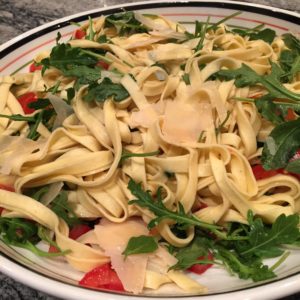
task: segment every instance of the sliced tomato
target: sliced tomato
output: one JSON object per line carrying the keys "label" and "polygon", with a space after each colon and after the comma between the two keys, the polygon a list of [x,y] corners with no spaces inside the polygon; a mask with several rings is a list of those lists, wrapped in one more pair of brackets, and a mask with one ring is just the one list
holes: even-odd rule
{"label": "sliced tomato", "polygon": [[29,72],[35,72],[37,70],[41,70],[42,68],[42,66],[41,65],[37,65],[34,61],[29,67]]}
{"label": "sliced tomato", "polygon": [[287,114],[285,117],[285,120],[288,121],[292,121],[296,119],[297,117],[297,116],[294,111],[293,109],[289,108],[288,107]]}
{"label": "sliced tomato", "polygon": [[28,107],[28,103],[29,104],[38,100],[37,95],[33,92],[29,92],[19,97],[18,100],[23,109],[24,113],[26,114],[30,114],[34,112],[35,110],[31,108]]}
{"label": "sliced tomato", "polygon": [[108,70],[109,66],[109,64],[107,62],[103,61],[102,62],[101,60],[97,62],[96,65],[97,66],[98,66],[106,70]]}
{"label": "sliced tomato", "polygon": [[[211,267],[212,267],[213,264],[196,264],[186,269],[189,271],[198,274],[202,274]],[[202,256],[198,258],[199,261],[204,260],[209,260],[213,261],[213,256],[211,252],[209,252],[207,256]]]}
{"label": "sliced tomato", "polygon": [[109,263],[104,264],[104,265],[97,267],[93,269],[89,272],[85,274],[83,278],[79,281],[79,285],[95,288],[99,288],[117,291],[125,291],[121,281],[118,276],[116,272],[111,268],[111,264]]}
{"label": "sliced tomato", "polygon": [[[78,224],[74,226],[73,226],[70,231],[69,233],[69,237],[74,240],[75,240],[81,236],[82,235],[91,230],[91,229],[92,228],[85,224]],[[50,246],[48,252],[51,253],[56,253],[60,251],[55,247],[56,246],[50,245]]]}
{"label": "sliced tomato", "polygon": [[70,231],[69,233],[69,237],[72,239],[76,240],[78,238],[82,235],[91,230],[91,229],[88,225],[84,224],[78,224],[74,226],[73,226]]}
{"label": "sliced tomato", "polygon": [[0,207],[0,217],[2,213],[3,212],[4,208]]}
{"label": "sliced tomato", "polygon": [[83,29],[80,28],[78,29],[74,32],[74,35],[75,39],[83,39],[81,38],[85,37],[86,33]]}
{"label": "sliced tomato", "polygon": [[256,165],[252,166],[252,170],[254,175],[257,181],[258,180],[259,180],[271,177],[276,175],[280,173],[282,173],[278,170],[265,170],[261,164]]}
{"label": "sliced tomato", "polygon": [[14,187],[2,184],[0,184],[0,189],[1,189],[13,192],[15,191]]}

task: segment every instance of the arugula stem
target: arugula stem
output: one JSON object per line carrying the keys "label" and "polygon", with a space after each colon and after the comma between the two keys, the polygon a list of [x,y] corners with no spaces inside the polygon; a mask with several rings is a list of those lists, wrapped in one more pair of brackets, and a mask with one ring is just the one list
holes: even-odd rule
{"label": "arugula stem", "polygon": [[222,19],[216,23],[208,27],[207,30],[213,29],[220,25],[220,24],[224,23],[228,20],[233,18],[243,13],[240,11],[238,11]]}
{"label": "arugula stem", "polygon": [[81,49],[81,53],[82,52],[93,57],[94,57],[107,63],[110,64],[112,63],[112,60],[100,54],[95,53],[91,51],[83,49]]}
{"label": "arugula stem", "polygon": [[271,271],[273,271],[281,265],[287,258],[290,254],[290,251],[286,251],[275,264],[271,267],[270,268]]}
{"label": "arugula stem", "polygon": [[42,120],[44,112],[45,111],[42,111],[36,115],[37,117],[34,124],[30,129],[29,134],[28,132],[27,138],[31,139],[35,139],[37,135],[37,129]]}
{"label": "arugula stem", "polygon": [[120,161],[122,162],[127,159],[131,157],[145,157],[158,155],[160,153],[158,150],[156,151],[145,153],[137,153],[125,152],[125,151],[122,153]]}
{"label": "arugula stem", "polygon": [[6,115],[0,114],[0,117],[6,118],[14,121],[20,121],[31,122],[35,122],[36,120],[35,116],[25,116],[18,114],[10,115]]}

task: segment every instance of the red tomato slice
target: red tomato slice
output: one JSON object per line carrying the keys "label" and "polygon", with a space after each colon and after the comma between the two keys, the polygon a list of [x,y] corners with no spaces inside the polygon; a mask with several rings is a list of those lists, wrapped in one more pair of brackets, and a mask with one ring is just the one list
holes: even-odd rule
{"label": "red tomato slice", "polygon": [[29,72],[35,72],[37,70],[41,70],[42,68],[42,66],[40,65],[36,65],[36,64],[34,61],[29,67]]}
{"label": "red tomato slice", "polygon": [[79,28],[81,29],[77,29],[74,33],[74,35],[75,39],[83,39],[81,38],[85,37],[86,33],[83,29]]}
{"label": "red tomato slice", "polygon": [[[271,177],[276,175],[280,173],[282,173],[278,170],[265,170],[262,165],[259,164],[259,165],[252,166],[252,170],[254,175],[257,181],[258,180],[259,180]],[[282,169],[281,170],[282,172]]]}
{"label": "red tomato slice", "polygon": [[[212,267],[213,264],[196,264],[187,269],[187,270],[197,274],[202,274],[211,267]],[[208,257],[203,256],[199,257],[198,260],[202,260],[205,259],[213,261],[213,257],[212,253],[209,252],[207,256]]]}
{"label": "red tomato slice", "polygon": [[86,273],[84,277],[79,281],[79,285],[85,286],[87,287],[98,288],[107,289],[117,291],[125,291],[123,286],[118,276],[115,271],[111,267],[111,263],[107,263],[103,265],[95,268],[90,271],[91,272]]}
{"label": "red tomato slice", "polygon": [[293,109],[289,108],[288,107],[287,114],[285,117],[285,120],[288,121],[292,121],[296,119],[296,115]]}
{"label": "red tomato slice", "polygon": [[34,112],[35,110],[31,108],[28,107],[28,103],[29,104],[33,102],[37,101],[37,98],[38,99],[36,94],[32,92],[29,92],[19,97],[18,100],[23,109],[24,113],[26,114],[30,114]]}
{"label": "red tomato slice", "polygon": [[[91,230],[91,228],[87,225],[83,224],[79,224],[72,227],[69,233],[69,237],[74,240],[75,240],[85,233]],[[56,253],[60,251],[55,247],[56,246],[50,245],[50,246],[48,252],[51,253]]]}
{"label": "red tomato slice", "polygon": [[103,69],[108,70],[109,66],[109,64],[104,61],[98,61],[96,64],[96,66],[102,67]]}
{"label": "red tomato slice", "polygon": [[83,224],[79,224],[74,226],[73,226],[69,233],[69,236],[70,238],[75,240],[82,235],[91,230],[91,228],[87,225]]}

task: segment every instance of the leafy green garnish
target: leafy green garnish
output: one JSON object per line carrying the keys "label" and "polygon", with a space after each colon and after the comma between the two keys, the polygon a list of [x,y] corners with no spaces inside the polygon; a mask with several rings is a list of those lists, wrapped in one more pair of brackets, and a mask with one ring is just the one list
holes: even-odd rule
{"label": "leafy green garnish", "polygon": [[129,255],[147,253],[151,253],[158,249],[158,244],[154,238],[155,237],[142,235],[143,236],[134,237],[130,238],[125,250],[124,250],[122,254],[126,257]]}
{"label": "leafy green garnish", "polygon": [[135,181],[131,179],[128,184],[128,188],[131,192],[136,198],[136,199],[129,201],[129,204],[135,204],[141,207],[147,208],[156,215],[148,224],[148,228],[150,229],[158,225],[161,221],[166,219],[175,221],[179,225],[183,228],[190,226],[196,226],[200,228],[208,230],[212,232],[218,236],[227,239],[226,235],[220,231],[221,227],[216,225],[210,224],[202,221],[194,215],[190,215],[186,214],[183,207],[181,203],[179,203],[179,208],[177,212],[168,209],[163,203],[161,197],[161,191],[159,188],[157,192],[157,197],[156,202],[152,197],[149,191],[144,191],[142,188],[140,183],[136,183]]}
{"label": "leafy green garnish", "polygon": [[230,80],[235,79],[235,85],[238,87],[253,86],[257,84],[262,84],[268,91],[270,95],[275,98],[279,98],[288,99],[294,101],[300,101],[300,94],[295,93],[290,91],[281,84],[280,79],[284,72],[282,70],[277,64],[273,63],[270,65],[272,66],[271,73],[267,75],[260,75],[258,74],[248,66],[244,64],[239,69],[233,70],[221,70],[216,74],[226,80]]}
{"label": "leafy green garnish", "polygon": [[25,219],[17,218],[12,218],[0,217],[0,232],[1,234],[0,239],[5,243],[9,245],[18,247],[26,249],[34,253],[35,255],[45,257],[50,257],[67,254],[66,252],[50,253],[43,251],[37,247],[36,248],[36,243],[40,241],[40,237],[38,235],[38,227],[35,223]]}
{"label": "leafy green garnish", "polygon": [[145,157],[154,156],[159,154],[159,151],[148,152],[144,153],[135,153],[124,151],[123,150],[120,161],[121,163],[125,161],[127,159],[133,157]]}
{"label": "leafy green garnish", "polygon": [[[177,258],[178,262],[169,269],[175,269],[184,270],[196,264],[207,264],[207,263],[211,264],[214,263],[210,260],[204,258],[208,255],[209,249],[210,247],[211,249],[211,242],[205,238],[198,236],[196,236],[192,242],[188,246],[183,248],[179,248],[175,256]],[[200,260],[199,261],[199,257],[204,257]]]}
{"label": "leafy green garnish", "polygon": [[190,78],[188,73],[184,73],[182,76],[182,78],[186,85],[190,85]]}
{"label": "leafy green garnish", "polygon": [[137,33],[141,33],[148,32],[147,28],[140,22],[135,18],[134,13],[130,11],[131,12],[128,12],[116,13],[106,17],[105,22],[105,27],[114,27],[117,31],[118,35],[127,35]]}
{"label": "leafy green garnish", "polygon": [[113,83],[110,78],[105,77],[101,83],[96,83],[96,82],[89,85],[87,94],[83,97],[84,100],[88,102],[94,101],[99,102],[103,102],[108,98],[113,96],[113,100],[119,102],[129,97],[129,93],[127,91],[121,84]]}
{"label": "leafy green garnish", "polygon": [[71,226],[82,223],[76,215],[68,203],[67,192],[65,191],[61,191],[57,197],[51,202],[51,210],[55,213],[61,218],[70,226]]}
{"label": "leafy green garnish", "polygon": [[281,67],[285,72],[281,77],[282,81],[287,82],[291,82],[296,75],[300,72],[300,40],[299,40],[293,35],[289,33],[283,35],[283,39],[285,43],[285,44],[289,49],[290,50],[285,50],[281,52],[280,56],[279,61]]}
{"label": "leafy green garnish", "polygon": [[93,41],[96,33],[95,32],[93,28],[93,21],[91,17],[89,15],[89,33],[90,34],[86,35],[85,39]]}
{"label": "leafy green garnish", "polygon": [[297,120],[286,122],[279,125],[274,128],[267,139],[263,149],[261,158],[264,169],[269,170],[282,168],[286,167],[289,161],[300,147],[300,119]]}

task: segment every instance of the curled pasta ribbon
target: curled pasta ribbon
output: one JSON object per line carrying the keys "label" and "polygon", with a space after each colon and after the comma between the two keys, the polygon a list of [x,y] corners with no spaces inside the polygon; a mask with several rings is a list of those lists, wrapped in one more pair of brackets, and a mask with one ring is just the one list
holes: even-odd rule
{"label": "curled pasta ribbon", "polygon": [[95,267],[110,261],[100,250],[96,250],[90,247],[73,240],[68,237],[69,229],[65,222],[57,217],[57,215],[44,205],[35,200],[23,195],[3,190],[0,190],[0,206],[12,211],[26,215],[29,219],[33,220],[49,229],[55,233],[56,241],[59,247],[63,250],[71,250],[71,253],[65,255],[66,259],[71,266],[78,270],[85,272],[89,271]]}

